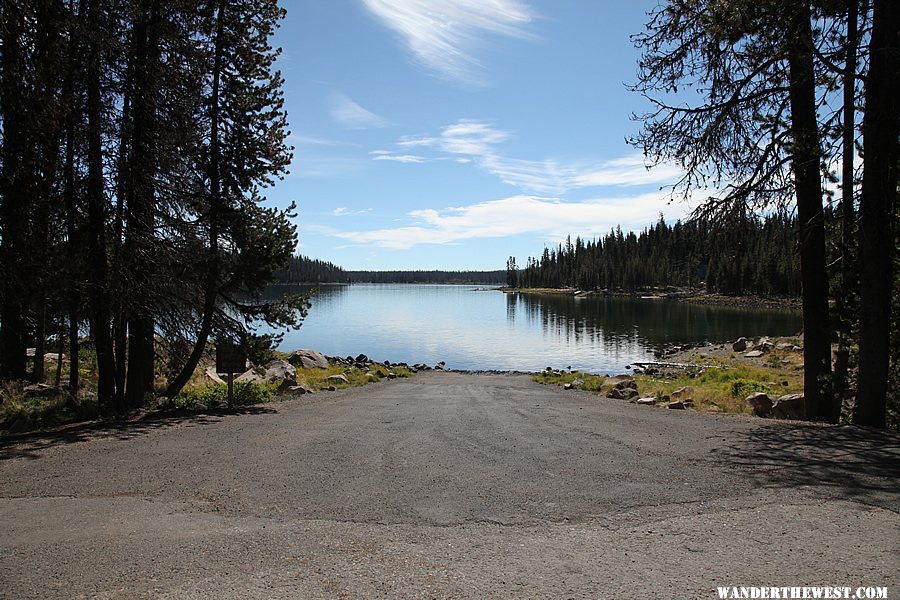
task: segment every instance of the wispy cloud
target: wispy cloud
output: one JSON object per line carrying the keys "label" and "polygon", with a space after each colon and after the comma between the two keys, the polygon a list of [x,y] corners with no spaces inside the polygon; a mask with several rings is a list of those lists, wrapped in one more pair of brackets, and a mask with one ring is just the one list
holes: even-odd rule
{"label": "wispy cloud", "polygon": [[[522,195],[460,207],[416,210],[407,214],[412,223],[404,226],[366,231],[333,231],[332,235],[359,244],[395,249],[406,249],[425,244],[447,244],[475,238],[496,238],[531,233],[544,234],[551,238],[561,239],[568,234],[590,237],[604,234],[619,224],[625,229],[636,229],[654,221],[665,203],[664,197],[659,192],[630,196],[603,198],[580,202],[563,202],[556,198]],[[681,205],[679,211],[670,209],[670,218],[677,218],[688,212],[686,205]]]}
{"label": "wispy cloud", "polygon": [[388,153],[374,153],[373,160],[380,161],[391,161],[403,163],[421,163],[428,162],[428,159],[422,156],[405,154],[406,155],[399,155]]}
{"label": "wispy cloud", "polygon": [[608,186],[630,186],[672,183],[681,171],[674,165],[661,165],[648,170],[641,155],[637,154],[606,161],[562,161],[553,159],[535,160],[513,158],[502,155],[500,145],[512,137],[509,132],[498,129],[491,123],[465,119],[443,128],[438,136],[401,137],[396,145],[403,150],[414,148],[430,148],[454,156],[456,161],[464,163],[473,162],[479,167],[504,181],[526,192],[557,195],[575,189]]}
{"label": "wispy cloud", "polygon": [[336,217],[355,216],[363,215],[371,212],[372,208],[360,209],[352,209],[345,207],[339,207],[332,210],[331,215]]}
{"label": "wispy cloud", "polygon": [[362,0],[367,9],[391,29],[400,35],[413,55],[428,68],[447,78],[468,83],[482,83],[477,73],[483,68],[471,53],[474,47],[483,43],[482,37],[487,34],[518,38],[531,37],[525,27],[534,19],[535,13],[521,0],[403,0]]}
{"label": "wispy cloud", "polygon": [[330,113],[333,119],[339,124],[349,128],[358,129],[381,128],[386,127],[390,124],[387,120],[377,115],[366,109],[350,98],[343,94],[335,93],[330,100]]}

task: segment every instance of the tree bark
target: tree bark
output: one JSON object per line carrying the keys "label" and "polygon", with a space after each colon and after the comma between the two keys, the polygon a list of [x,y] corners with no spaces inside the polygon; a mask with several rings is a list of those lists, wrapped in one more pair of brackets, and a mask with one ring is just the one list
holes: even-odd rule
{"label": "tree bark", "polygon": [[804,342],[804,390],[807,419],[822,421],[834,420],[829,394],[826,390],[831,370],[831,358],[828,310],[828,283],[826,262],[823,205],[819,167],[821,152],[818,133],[809,5],[805,2],[797,2],[792,13],[792,25],[788,51],[793,167],[799,226]]}
{"label": "tree bark", "polygon": [[859,329],[859,379],[854,417],[857,424],[878,427],[886,426],[886,404],[890,341],[891,293],[893,282],[893,230],[898,178],[897,168],[900,107],[898,100],[900,93],[900,4],[894,0],[875,0],[873,4],[873,22],[870,46],[870,66],[866,84],[863,126],[863,151],[865,163],[859,207],[859,235],[860,316]]}
{"label": "tree bark", "polygon": [[102,94],[100,78],[101,56],[97,39],[101,30],[98,0],[87,0],[87,14],[89,29],[92,33],[87,59],[87,115],[88,119],[87,186],[88,220],[88,276],[91,330],[97,356],[98,374],[98,408],[109,408],[118,413],[122,407],[115,405],[115,369],[110,328],[110,320],[106,232],[106,200],[104,190],[102,136]]}

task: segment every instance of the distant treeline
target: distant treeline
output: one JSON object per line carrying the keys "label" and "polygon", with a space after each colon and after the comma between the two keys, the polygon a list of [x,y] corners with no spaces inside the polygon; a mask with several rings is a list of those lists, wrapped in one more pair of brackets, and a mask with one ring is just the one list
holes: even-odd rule
{"label": "distant treeline", "polygon": [[393,283],[468,284],[498,285],[504,283],[506,275],[505,271],[453,271],[427,270],[403,271],[399,270],[389,271],[348,271],[329,262],[298,255],[290,258],[288,265],[274,273],[276,282],[281,283]]}
{"label": "distant treeline", "polygon": [[755,294],[797,296],[800,290],[799,262],[795,248],[797,225],[796,218],[783,214],[775,214],[764,217],[744,216],[730,223],[713,224],[701,221],[678,222],[669,226],[661,216],[658,222],[638,233],[624,233],[619,227],[602,238],[586,241],[569,238],[555,249],[545,248],[540,258],[528,257],[524,270],[516,268],[514,256],[507,262],[507,283],[512,286],[533,287],[625,290],[630,291],[653,287],[705,287],[708,291],[726,294]]}

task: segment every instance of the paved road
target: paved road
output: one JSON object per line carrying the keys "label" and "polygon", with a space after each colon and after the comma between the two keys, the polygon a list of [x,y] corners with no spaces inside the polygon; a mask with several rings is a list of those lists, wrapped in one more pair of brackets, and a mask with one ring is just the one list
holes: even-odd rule
{"label": "paved road", "polygon": [[900,490],[900,438],[859,429],[769,422],[744,417],[655,409],[534,384],[527,376],[430,373],[410,379],[276,403],[240,414],[167,418],[116,427],[89,427],[0,441],[0,596],[11,598],[354,598],[358,597],[447,598],[715,598],[718,585],[880,585],[900,595]]}

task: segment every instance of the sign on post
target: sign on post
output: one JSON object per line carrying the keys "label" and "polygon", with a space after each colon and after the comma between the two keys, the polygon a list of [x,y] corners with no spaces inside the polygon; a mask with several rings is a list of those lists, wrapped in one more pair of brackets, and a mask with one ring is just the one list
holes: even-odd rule
{"label": "sign on post", "polygon": [[228,409],[234,408],[233,389],[233,385],[234,373],[243,373],[246,369],[247,356],[243,346],[234,344],[218,343],[216,346],[216,373],[227,373],[228,395]]}

